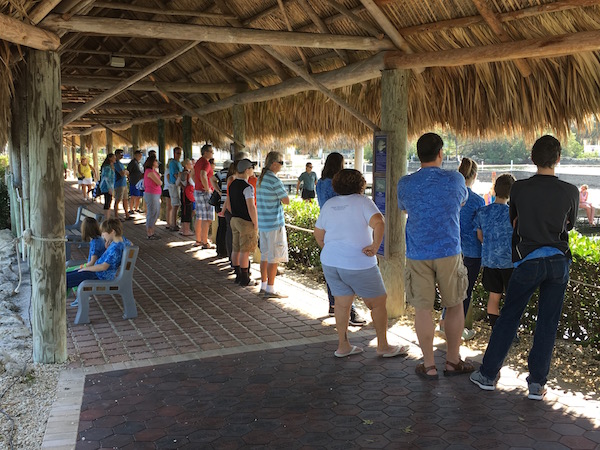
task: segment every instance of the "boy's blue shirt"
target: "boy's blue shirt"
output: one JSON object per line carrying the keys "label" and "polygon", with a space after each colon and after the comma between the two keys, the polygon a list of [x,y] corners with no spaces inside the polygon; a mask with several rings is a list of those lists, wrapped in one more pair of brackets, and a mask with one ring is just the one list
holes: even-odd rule
{"label": "boy's blue shirt", "polygon": [[406,229],[406,257],[415,260],[430,260],[461,254],[459,217],[461,206],[468,199],[468,193],[463,176],[458,172],[444,170],[438,167],[425,167],[412,174],[402,177],[399,181],[397,189],[398,205],[400,210],[406,210],[408,214]]}
{"label": "boy's blue shirt", "polygon": [[505,269],[513,267],[512,258],[512,247],[511,247],[513,228],[510,220],[509,209],[508,205],[500,203],[493,203],[482,208],[477,212],[474,222],[477,228],[483,231],[482,258],[482,266],[490,268],[494,268]]}
{"label": "boy's blue shirt", "polygon": [[468,192],[468,199],[461,209],[460,214],[460,227],[461,245],[463,256],[471,258],[481,258],[482,247],[480,242],[477,237],[477,228],[474,222],[475,215],[480,208],[485,206],[485,202],[483,198],[471,190],[471,188],[467,188]]}
{"label": "boy's blue shirt", "polygon": [[101,257],[97,260],[96,264],[109,263],[109,268],[104,271],[96,272],[97,278],[104,280],[112,280],[115,278],[121,264],[123,252],[126,247],[131,245],[131,242],[124,237],[122,242],[112,242]]}

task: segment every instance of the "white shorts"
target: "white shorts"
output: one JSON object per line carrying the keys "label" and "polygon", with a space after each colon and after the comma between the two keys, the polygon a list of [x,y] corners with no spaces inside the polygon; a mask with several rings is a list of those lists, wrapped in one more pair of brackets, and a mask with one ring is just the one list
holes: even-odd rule
{"label": "white shorts", "polygon": [[259,235],[261,256],[261,261],[266,261],[269,263],[273,263],[288,262],[289,259],[288,254],[288,247],[285,226],[281,227],[281,228],[264,232],[260,231]]}
{"label": "white shorts", "polygon": [[84,179],[80,181],[82,185],[93,185],[94,183],[93,179],[91,178],[84,178]]}
{"label": "white shorts", "polygon": [[176,207],[181,205],[180,194],[180,188],[174,184],[169,184],[168,186],[169,196],[171,200],[171,205],[172,207]]}

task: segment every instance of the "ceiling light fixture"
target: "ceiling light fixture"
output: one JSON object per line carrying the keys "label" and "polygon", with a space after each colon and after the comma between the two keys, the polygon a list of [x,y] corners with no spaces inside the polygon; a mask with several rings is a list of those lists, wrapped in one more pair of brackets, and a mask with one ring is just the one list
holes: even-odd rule
{"label": "ceiling light fixture", "polygon": [[122,68],[126,67],[125,66],[125,59],[121,57],[113,56],[111,54],[110,58],[110,62],[109,63],[111,67]]}

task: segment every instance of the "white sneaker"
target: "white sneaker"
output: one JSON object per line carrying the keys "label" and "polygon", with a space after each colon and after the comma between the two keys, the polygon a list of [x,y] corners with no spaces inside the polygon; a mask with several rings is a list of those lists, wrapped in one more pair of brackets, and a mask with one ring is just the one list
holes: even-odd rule
{"label": "white sneaker", "polygon": [[462,340],[464,341],[468,341],[474,338],[476,334],[476,331],[472,329],[465,328],[463,331],[462,336]]}

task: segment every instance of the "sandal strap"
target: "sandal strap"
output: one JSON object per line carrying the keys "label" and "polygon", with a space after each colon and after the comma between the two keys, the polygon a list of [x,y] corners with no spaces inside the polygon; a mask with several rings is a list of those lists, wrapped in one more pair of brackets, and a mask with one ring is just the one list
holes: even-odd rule
{"label": "sandal strap", "polygon": [[469,368],[473,367],[471,363],[466,362],[461,359],[459,359],[458,363],[453,363],[447,360],[445,364],[451,367],[456,371],[462,371],[466,369],[471,369]]}

